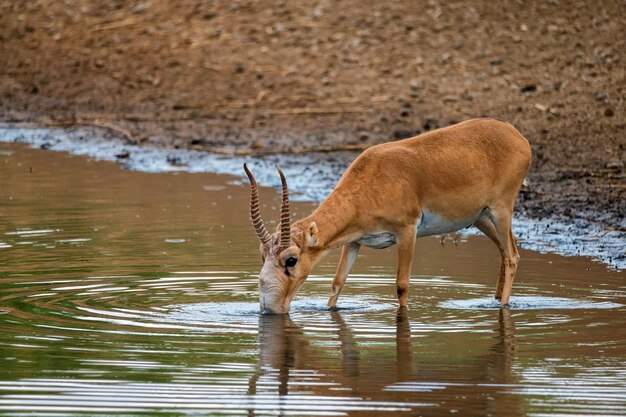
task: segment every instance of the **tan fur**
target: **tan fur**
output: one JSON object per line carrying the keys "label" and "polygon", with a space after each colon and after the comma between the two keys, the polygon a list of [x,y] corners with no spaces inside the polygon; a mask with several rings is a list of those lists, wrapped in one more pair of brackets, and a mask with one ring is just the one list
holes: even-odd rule
{"label": "tan fur", "polygon": [[[348,168],[331,194],[312,214],[292,225],[292,247],[278,251],[277,234],[273,235],[270,247],[264,249],[265,263],[260,275],[261,282],[272,283],[273,290],[264,297],[271,300],[264,310],[271,312],[288,312],[291,300],[316,263],[332,248],[343,246],[342,254],[332,288],[329,306],[334,306],[361,244],[384,246],[396,242],[398,246],[397,290],[400,306],[406,306],[411,267],[416,237],[451,232],[474,224],[498,246],[502,260],[495,296],[505,306],[508,302],[519,256],[511,230],[511,221],[514,202],[530,166],[531,152],[528,141],[510,124],[492,119],[474,119],[404,140],[377,145],[364,151]],[[294,268],[285,268],[285,262],[291,255],[299,260]]]}

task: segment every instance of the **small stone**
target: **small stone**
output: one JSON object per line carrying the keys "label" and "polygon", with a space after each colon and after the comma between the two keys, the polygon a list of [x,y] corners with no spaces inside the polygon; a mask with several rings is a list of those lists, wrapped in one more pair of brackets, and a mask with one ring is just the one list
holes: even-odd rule
{"label": "small stone", "polygon": [[606,164],[606,168],[611,169],[621,169],[624,167],[624,163],[620,160],[616,159],[614,160],[608,161]]}
{"label": "small stone", "polygon": [[145,2],[139,2],[132,8],[132,12],[136,14],[140,14],[145,12],[149,7],[149,4]]}
{"label": "small stone", "polygon": [[171,156],[167,156],[167,158],[166,159],[169,164],[173,166],[181,166],[185,165],[179,157]]}
{"label": "small stone", "polygon": [[426,131],[437,128],[438,124],[438,122],[434,119],[428,118],[424,121],[423,125],[423,129]]}
{"label": "small stone", "polygon": [[125,159],[129,157],[130,156],[130,152],[125,150],[115,155],[117,159]]}
{"label": "small stone", "polygon": [[534,92],[537,90],[537,86],[534,84],[528,84],[524,86],[519,90],[523,93],[527,93]]}
{"label": "small stone", "polygon": [[406,130],[397,130],[393,132],[393,135],[394,139],[399,140],[408,138],[416,136],[419,132],[420,131]]}

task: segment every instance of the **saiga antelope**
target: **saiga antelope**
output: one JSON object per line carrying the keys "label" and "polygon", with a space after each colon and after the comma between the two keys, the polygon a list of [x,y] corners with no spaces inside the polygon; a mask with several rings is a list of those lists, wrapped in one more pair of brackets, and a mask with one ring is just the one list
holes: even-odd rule
{"label": "saiga antelope", "polygon": [[278,169],[282,184],[282,198],[280,224],[276,233],[270,235],[261,219],[256,181],[244,163],[244,169],[250,181],[251,197],[251,220],[261,244],[262,267],[259,277],[260,304],[262,313],[288,313],[292,299],[316,263],[333,248],[342,247],[341,257],[332,285],[328,306],[334,307],[361,245],[381,249],[398,243],[397,278],[397,294],[400,306],[407,306],[408,288],[416,237],[448,233],[474,225],[495,243],[501,253],[501,264],[495,295],[504,307],[508,304],[519,256],[511,229],[512,214],[515,200],[529,169],[532,153],[528,142],[511,124],[491,119],[474,119],[407,139],[378,145],[367,149],[349,166],[333,191],[313,213],[291,225],[290,221],[288,189],[284,174]]}

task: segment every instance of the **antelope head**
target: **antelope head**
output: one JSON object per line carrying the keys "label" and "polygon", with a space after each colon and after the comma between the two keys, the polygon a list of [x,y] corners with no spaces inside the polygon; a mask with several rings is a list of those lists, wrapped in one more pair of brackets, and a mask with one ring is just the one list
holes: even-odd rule
{"label": "antelope head", "polygon": [[262,314],[281,314],[289,312],[291,301],[308,276],[320,253],[316,250],[318,235],[317,227],[315,222],[311,222],[303,229],[297,226],[292,227],[290,221],[289,195],[286,179],[280,168],[276,167],[280,176],[282,184],[282,199],[279,225],[276,233],[270,234],[262,221],[259,206],[258,187],[253,175],[244,163],[244,169],[250,181],[251,198],[250,203],[250,217],[257,236],[261,242],[260,249],[263,266],[259,275],[259,286],[260,308]]}

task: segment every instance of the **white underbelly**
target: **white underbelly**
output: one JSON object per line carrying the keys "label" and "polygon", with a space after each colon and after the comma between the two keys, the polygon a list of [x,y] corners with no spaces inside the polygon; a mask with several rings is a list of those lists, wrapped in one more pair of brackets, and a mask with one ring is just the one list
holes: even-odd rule
{"label": "white underbelly", "polygon": [[470,216],[460,218],[448,219],[431,212],[424,210],[422,213],[421,221],[417,228],[417,237],[428,236],[449,233],[457,231],[472,225],[478,218],[480,215],[480,211]]}
{"label": "white underbelly", "polygon": [[378,249],[383,249],[391,246],[396,243],[396,239],[394,235],[388,232],[377,232],[375,233],[367,234],[362,237],[358,240],[358,243],[371,248]]}
{"label": "white underbelly", "polygon": [[[431,212],[423,211],[421,220],[416,230],[416,237],[428,236],[449,233],[457,231],[472,225],[482,213],[478,212],[471,216],[461,218],[447,219]],[[371,248],[382,249],[392,246],[396,243],[396,238],[392,233],[385,231],[381,231],[366,234],[359,239],[358,243]]]}

